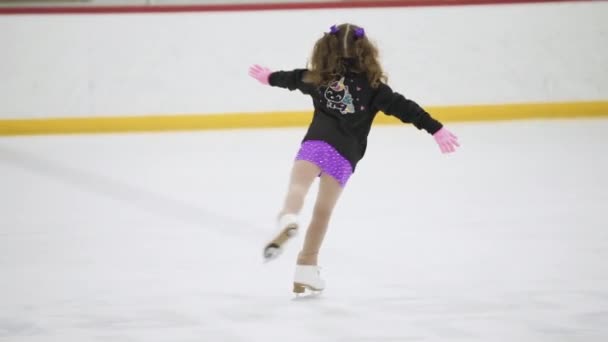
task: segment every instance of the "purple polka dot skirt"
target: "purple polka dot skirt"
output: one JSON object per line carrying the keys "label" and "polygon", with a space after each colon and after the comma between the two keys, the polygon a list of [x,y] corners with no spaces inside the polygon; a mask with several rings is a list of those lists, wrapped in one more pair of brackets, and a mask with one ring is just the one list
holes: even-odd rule
{"label": "purple polka dot skirt", "polygon": [[324,173],[329,175],[338,181],[343,188],[352,174],[352,168],[349,162],[330,145],[323,141],[311,140],[302,142],[301,147],[296,156],[296,160],[303,160],[311,162],[318,166],[321,170],[321,174],[319,176]]}

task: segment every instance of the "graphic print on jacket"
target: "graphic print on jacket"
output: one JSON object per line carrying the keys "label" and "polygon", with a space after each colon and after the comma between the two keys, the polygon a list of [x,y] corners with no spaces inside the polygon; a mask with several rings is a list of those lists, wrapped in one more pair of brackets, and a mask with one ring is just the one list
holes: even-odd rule
{"label": "graphic print on jacket", "polygon": [[340,111],[343,115],[355,112],[352,95],[350,94],[348,86],[344,84],[345,79],[343,76],[340,80],[330,83],[328,87],[326,88],[324,96],[327,101],[327,107],[331,109],[336,109]]}

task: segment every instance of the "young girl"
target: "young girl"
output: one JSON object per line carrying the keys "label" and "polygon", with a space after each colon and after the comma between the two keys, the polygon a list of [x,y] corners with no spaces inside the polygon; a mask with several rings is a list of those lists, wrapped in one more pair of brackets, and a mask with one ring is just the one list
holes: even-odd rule
{"label": "young girl", "polygon": [[312,218],[307,230],[303,246],[298,256],[295,274],[293,291],[298,294],[308,290],[322,291],[325,285],[318,268],[318,254],[334,208],[343,189],[366,151],[367,139],[374,118],[379,111],[399,118],[402,122],[410,123],[432,135],[443,153],[453,152],[458,145],[457,138],[415,102],[394,91],[385,83],[386,78],[377,59],[378,51],[367,37],[363,28],[351,24],[333,25],[315,44],[308,69],[299,69],[273,72],[267,68],[255,65],[249,69],[249,74],[263,84],[300,91],[312,97],[314,108],[313,118],[293,164],[286,198],[278,217],[278,233],[264,248],[264,257],[270,261],[280,254],[286,242],[296,234],[300,226],[298,217],[309,189],[314,180],[319,177],[320,183]]}

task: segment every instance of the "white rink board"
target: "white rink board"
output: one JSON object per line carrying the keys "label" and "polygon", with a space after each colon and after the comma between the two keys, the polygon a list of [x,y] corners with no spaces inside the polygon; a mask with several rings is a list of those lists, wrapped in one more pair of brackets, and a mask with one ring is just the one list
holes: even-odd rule
{"label": "white rink board", "polygon": [[608,2],[596,2],[484,6],[320,10],[216,13],[89,15],[50,16],[0,16],[0,40],[3,60],[0,66],[0,118],[210,113],[305,110],[311,107],[310,100],[299,94],[263,87],[247,76],[247,68],[253,62],[284,69],[304,67],[314,42],[333,23],[348,21],[363,25],[381,49],[382,59],[393,87],[423,105],[494,104],[519,102],[597,100],[608,100],[608,43]]}

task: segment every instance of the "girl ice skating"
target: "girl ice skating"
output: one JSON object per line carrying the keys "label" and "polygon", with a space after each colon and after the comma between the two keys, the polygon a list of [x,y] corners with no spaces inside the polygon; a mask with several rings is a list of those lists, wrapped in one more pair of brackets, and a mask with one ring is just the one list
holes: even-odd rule
{"label": "girl ice skating", "polygon": [[396,117],[405,123],[410,123],[432,135],[443,153],[453,152],[458,145],[457,138],[415,102],[392,90],[386,82],[386,78],[379,63],[377,50],[367,37],[363,28],[352,24],[333,25],[316,43],[313,49],[308,68],[272,72],[269,68],[254,65],[249,70],[249,74],[263,84],[302,92],[312,98],[314,106],[312,121],[296,154],[285,199],[277,220],[277,233],[264,248],[264,257],[269,261],[279,256],[288,240],[297,234],[300,226],[299,214],[303,206],[305,196],[314,180],[319,177],[319,187],[312,218],[305,235],[304,243],[297,260],[294,279],[294,292],[301,293],[307,289],[319,292],[326,287],[319,273],[318,256],[333,210],[344,188],[366,151],[368,137],[373,120],[379,111]]}

